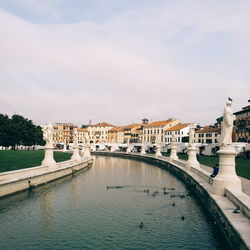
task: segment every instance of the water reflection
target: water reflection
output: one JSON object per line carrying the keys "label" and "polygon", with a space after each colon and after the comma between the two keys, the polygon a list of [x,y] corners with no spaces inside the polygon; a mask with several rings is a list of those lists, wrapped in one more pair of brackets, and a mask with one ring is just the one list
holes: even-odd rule
{"label": "water reflection", "polygon": [[[1,249],[105,249],[198,249],[222,249],[223,245],[215,234],[214,224],[207,223],[209,220],[197,202],[192,196],[178,197],[171,197],[170,194],[188,192],[182,183],[163,169],[141,162],[119,158],[98,156],[94,165],[88,171],[79,173],[73,177],[71,176],[36,189],[32,192],[24,192],[0,201],[0,217],[1,225],[0,229],[1,241],[0,245]],[[168,190],[169,194],[163,195],[163,187],[172,188],[176,190]],[[143,229],[139,227],[141,221],[145,222]],[[146,188],[150,189],[149,194],[143,192]],[[156,196],[152,195],[155,190],[159,190]],[[111,188],[107,189],[107,186],[118,186]],[[185,220],[181,220],[181,216],[185,216]],[[171,206],[174,201],[177,206]]]}
{"label": "water reflection", "polygon": [[44,239],[48,239],[48,236],[51,234],[53,226],[51,225],[53,221],[53,192],[46,192],[41,198],[41,229]]}

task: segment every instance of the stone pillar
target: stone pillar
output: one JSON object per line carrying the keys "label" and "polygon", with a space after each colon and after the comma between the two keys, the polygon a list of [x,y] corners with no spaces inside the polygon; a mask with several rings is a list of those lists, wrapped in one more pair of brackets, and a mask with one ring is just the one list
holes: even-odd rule
{"label": "stone pillar", "polygon": [[156,147],[157,148],[156,151],[155,156],[158,157],[162,156],[161,151],[161,147],[158,143]]}
{"label": "stone pillar", "polygon": [[221,148],[217,153],[219,156],[219,171],[218,175],[214,178],[213,179],[212,189],[212,193],[218,195],[222,195],[222,197],[225,193],[225,189],[228,187],[232,188],[236,188],[237,190],[242,191],[241,181],[239,177],[237,175],[235,169],[235,157],[237,153],[234,148],[230,146],[231,147],[221,147]]}
{"label": "stone pillar", "polygon": [[45,155],[44,159],[41,164],[43,166],[52,167],[56,167],[56,161],[54,160],[53,153],[53,146],[49,145],[45,145]]}
{"label": "stone pillar", "polygon": [[80,154],[79,151],[79,147],[75,145],[73,147],[73,154],[71,158],[71,160],[76,160],[74,161],[80,162],[81,160]]}
{"label": "stone pillar", "polygon": [[170,157],[169,157],[171,161],[176,160],[178,160],[177,152],[177,148],[175,143],[173,143],[172,142],[171,147]]}
{"label": "stone pillar", "polygon": [[73,154],[71,158],[71,160],[75,160],[76,162],[80,162],[81,160],[81,158],[79,150],[78,141],[77,130],[75,127],[74,132],[74,143],[73,150]]}
{"label": "stone pillar", "polygon": [[200,165],[197,159],[196,152],[197,152],[196,148],[192,143],[190,146],[189,144],[188,151],[188,160],[185,166],[187,170],[190,170],[192,166],[193,167],[200,167]]}
{"label": "stone pillar", "polygon": [[110,152],[114,152],[115,151],[115,147],[112,145],[110,149]]}
{"label": "stone pillar", "polygon": [[64,147],[63,151],[66,152],[67,150],[67,144],[66,139],[64,143]]}
{"label": "stone pillar", "polygon": [[91,156],[90,151],[90,147],[89,146],[85,146],[85,148],[83,156],[85,158],[90,158]]}
{"label": "stone pillar", "polygon": [[45,155],[44,159],[41,164],[43,166],[51,167],[55,167],[56,165],[56,161],[54,160],[53,153],[53,126],[51,122],[49,122],[47,126],[43,129],[43,134],[45,141],[46,139],[45,151]]}
{"label": "stone pillar", "polygon": [[140,154],[142,155],[146,155],[145,146],[143,142],[142,145]]}
{"label": "stone pillar", "polygon": [[126,153],[130,153],[131,151],[129,142],[127,142],[127,148]]}
{"label": "stone pillar", "polygon": [[81,150],[79,153],[82,158],[84,155],[85,147],[86,146],[82,145]]}

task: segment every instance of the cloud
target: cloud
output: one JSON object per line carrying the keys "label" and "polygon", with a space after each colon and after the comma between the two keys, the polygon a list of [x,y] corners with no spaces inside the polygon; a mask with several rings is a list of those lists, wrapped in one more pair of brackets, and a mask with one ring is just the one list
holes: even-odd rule
{"label": "cloud", "polygon": [[[137,121],[145,117],[152,119],[165,119],[169,117],[177,117],[185,122],[212,123],[221,114],[226,98],[231,95],[235,100],[235,109],[239,109],[247,102],[249,90],[249,50],[250,34],[246,24],[250,21],[248,14],[250,4],[244,1],[232,1],[228,3],[221,1],[192,1],[160,3],[142,10],[130,9],[113,16],[104,21],[80,21],[75,23],[35,24],[24,20],[4,11],[0,11],[0,55],[0,113],[20,113],[40,123],[51,120],[56,122],[63,121],[81,124],[90,120],[94,122],[105,121],[119,125]],[[59,2],[55,1],[53,6],[33,7],[34,1],[27,1],[30,9],[37,8],[45,11],[56,6]]]}

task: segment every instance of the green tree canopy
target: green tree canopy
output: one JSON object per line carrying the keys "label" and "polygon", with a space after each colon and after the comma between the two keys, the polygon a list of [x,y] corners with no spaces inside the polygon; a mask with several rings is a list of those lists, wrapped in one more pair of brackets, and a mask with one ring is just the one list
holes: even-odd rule
{"label": "green tree canopy", "polygon": [[10,118],[6,115],[0,114],[0,145],[6,147],[10,146],[14,149],[16,145],[21,145],[30,146],[38,144],[39,145],[44,145],[45,143],[43,139],[43,135],[41,127],[39,126],[34,125],[32,121],[20,115],[16,114],[15,114]]}

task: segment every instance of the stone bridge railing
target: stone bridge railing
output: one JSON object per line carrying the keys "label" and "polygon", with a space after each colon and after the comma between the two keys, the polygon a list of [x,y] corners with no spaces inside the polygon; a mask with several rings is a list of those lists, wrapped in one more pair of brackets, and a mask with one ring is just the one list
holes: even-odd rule
{"label": "stone bridge railing", "polygon": [[45,147],[45,157],[42,162],[41,166],[0,173],[0,197],[8,195],[24,190],[36,187],[37,186],[63,177],[74,173],[82,169],[89,167],[93,161],[89,151],[88,147],[80,153],[78,147],[75,147],[71,159],[63,162],[56,163],[53,156],[53,148],[49,147]]}

